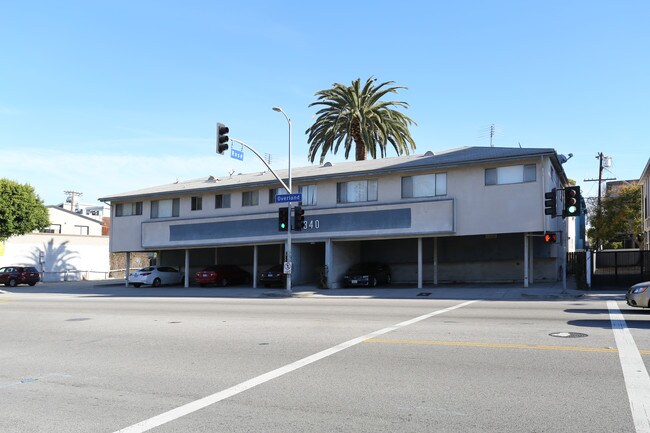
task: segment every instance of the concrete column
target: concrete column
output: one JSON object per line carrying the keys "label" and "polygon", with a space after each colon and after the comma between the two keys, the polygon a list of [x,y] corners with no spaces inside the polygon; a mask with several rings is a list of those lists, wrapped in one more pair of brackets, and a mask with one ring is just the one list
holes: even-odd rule
{"label": "concrete column", "polygon": [[252,277],[253,281],[253,288],[257,288],[257,283],[258,263],[258,246],[254,244],[253,253],[253,273]]}
{"label": "concrete column", "polygon": [[189,271],[190,263],[190,253],[189,249],[185,249],[185,254],[184,271],[184,286],[185,288],[189,287],[189,277],[190,269]]}
{"label": "concrete column", "polygon": [[327,239],[325,242],[325,264],[327,271],[327,288],[329,289],[334,288],[332,279],[333,271],[333,248],[331,239]]}
{"label": "concrete column", "polygon": [[525,288],[529,287],[529,238],[527,233],[524,233],[524,280],[523,284]]}
{"label": "concrete column", "polygon": [[126,252],[125,274],[125,287],[127,287],[129,286],[129,282],[128,280],[130,272],[130,252]]}
{"label": "concrete column", "polygon": [[529,283],[532,284],[534,283],[534,238],[530,237],[529,240]]}
{"label": "concrete column", "polygon": [[423,285],[423,264],[422,243],[422,239],[420,236],[417,241],[417,245],[418,269],[418,284],[418,289],[422,289]]}
{"label": "concrete column", "polygon": [[434,259],[433,257],[434,263],[433,262],[434,269],[434,285],[438,285],[438,237],[434,238],[434,249],[433,253]]}

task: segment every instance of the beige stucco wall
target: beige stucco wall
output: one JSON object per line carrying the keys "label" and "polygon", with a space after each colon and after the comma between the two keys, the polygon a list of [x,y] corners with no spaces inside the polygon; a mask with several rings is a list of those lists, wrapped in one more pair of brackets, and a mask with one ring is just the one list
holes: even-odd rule
{"label": "beige stucco wall", "polygon": [[[437,170],[431,169],[416,172],[387,174],[363,177],[369,179],[378,179],[378,200],[374,202],[347,204],[336,204],[336,184],[343,181],[357,179],[352,172],[349,176],[315,182],[294,181],[294,190],[301,184],[317,184],[317,206],[304,206],[307,215],[400,207],[410,207],[412,211],[412,229],[366,234],[371,237],[407,236],[414,233],[436,235],[441,234],[461,236],[483,234],[518,233],[562,230],[562,219],[544,216],[544,192],[561,185],[553,185],[555,176],[548,157],[498,163]],[[259,187],[259,206],[241,207],[241,190],[214,190],[200,194],[203,198],[203,210],[191,211],[191,196],[199,194],[184,194],[180,191],[180,217],[155,220],[150,219],[150,200],[143,200],[143,215],[112,218],[111,241],[111,251],[119,252],[171,247],[194,246],[186,243],[159,242],[162,238],[168,240],[169,227],[176,224],[191,222],[191,220],[212,221],[234,219],[269,218],[277,215],[278,204],[268,202],[269,187]],[[447,172],[447,196],[422,199],[401,199],[401,179],[403,175],[408,175]],[[485,168],[520,164],[536,164],[537,169],[536,182],[505,185],[485,185]],[[214,193],[231,193],[231,209],[214,209]],[[274,242],[286,236],[279,233],[264,239],[247,240],[251,242]],[[296,239],[306,239],[310,234],[298,233]],[[331,233],[332,237],[345,236],[345,233]],[[243,238],[237,242],[247,242]]]}

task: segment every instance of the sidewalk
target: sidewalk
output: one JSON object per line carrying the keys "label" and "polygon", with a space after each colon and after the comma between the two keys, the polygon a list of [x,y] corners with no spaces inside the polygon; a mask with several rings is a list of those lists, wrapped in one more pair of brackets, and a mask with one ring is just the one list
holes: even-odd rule
{"label": "sidewalk", "polygon": [[582,298],[589,299],[619,299],[624,295],[624,291],[586,291],[576,290],[574,285],[567,282],[567,289],[563,290],[561,282],[532,284],[526,289],[520,284],[449,284],[436,286],[426,285],[422,288],[418,288],[413,285],[403,284],[386,287],[368,288],[322,289],[312,285],[295,286],[290,294],[284,288],[255,288],[243,286],[225,287],[205,287],[191,286],[187,288],[176,286],[164,286],[156,288],[146,286],[138,288],[125,287],[124,280],[85,280],[73,282],[54,282],[40,283],[35,286],[20,286],[13,288],[4,287],[0,291],[0,295],[14,293],[71,294],[116,297],[200,297],[231,298],[345,298],[374,299],[473,299],[496,300],[557,300]]}

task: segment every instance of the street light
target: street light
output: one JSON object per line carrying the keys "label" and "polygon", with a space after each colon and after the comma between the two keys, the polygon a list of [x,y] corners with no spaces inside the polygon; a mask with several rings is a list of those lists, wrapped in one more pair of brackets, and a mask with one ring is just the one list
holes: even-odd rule
{"label": "street light", "polygon": [[[278,106],[274,106],[272,109],[277,112],[282,113],[288,122],[289,132],[288,168],[288,194],[292,194],[292,178],[291,165],[292,143],[292,125],[291,120],[284,110]],[[289,264],[289,272],[286,277],[286,292],[291,293],[292,282],[291,275],[293,270],[292,267],[292,251],[291,228],[289,223],[287,234],[286,260]],[[291,221],[291,202],[288,202],[288,213],[289,221]]]}

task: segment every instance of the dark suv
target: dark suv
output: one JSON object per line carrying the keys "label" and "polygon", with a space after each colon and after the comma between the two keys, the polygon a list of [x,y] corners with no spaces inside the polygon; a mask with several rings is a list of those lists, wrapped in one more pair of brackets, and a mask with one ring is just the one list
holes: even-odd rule
{"label": "dark suv", "polygon": [[35,267],[25,266],[10,266],[6,267],[0,268],[0,283],[13,288],[19,284],[26,284],[33,286],[40,281],[40,275]]}

